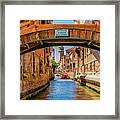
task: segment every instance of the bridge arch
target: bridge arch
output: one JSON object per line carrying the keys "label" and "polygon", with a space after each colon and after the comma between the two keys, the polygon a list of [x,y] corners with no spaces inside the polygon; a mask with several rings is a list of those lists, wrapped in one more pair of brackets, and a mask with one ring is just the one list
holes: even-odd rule
{"label": "bridge arch", "polygon": [[[66,25],[61,24],[57,25],[53,24],[44,24],[46,25],[36,26],[34,30],[33,28],[31,31],[24,32],[26,31],[21,31],[20,42],[21,42],[20,49],[20,54],[24,54],[31,51],[42,48],[46,47],[55,46],[81,46],[90,48],[98,50],[100,50],[100,31],[99,26],[98,26],[94,24],[87,25],[87,24],[84,25],[80,24],[78,25],[74,24]],[[68,32],[66,36],[56,36],[55,33],[56,30],[67,30],[67,32]]]}

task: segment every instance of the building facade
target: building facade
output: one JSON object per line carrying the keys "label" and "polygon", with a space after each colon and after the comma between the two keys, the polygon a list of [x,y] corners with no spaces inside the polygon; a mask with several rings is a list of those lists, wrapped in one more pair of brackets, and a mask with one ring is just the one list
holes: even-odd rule
{"label": "building facade", "polygon": [[100,71],[100,53],[99,51],[88,48],[84,48],[79,46],[80,47],[76,47],[70,48],[66,50],[66,54],[65,57],[66,55],[65,62],[66,60],[65,65],[65,70],[68,74],[70,77],[70,78],[74,79],[76,76],[77,75],[81,75],[86,74],[88,76],[93,75],[91,76],[95,76],[98,75],[99,77]]}
{"label": "building facade", "polygon": [[74,20],[74,23],[77,24],[93,24],[100,25],[100,20]]}
{"label": "building facade", "polygon": [[[53,72],[52,67],[50,62],[51,58],[54,58],[54,49],[49,47],[44,48],[38,49],[37,50],[20,55],[20,74],[21,92],[23,92],[30,89],[31,88],[36,88],[38,85],[38,87],[43,86],[49,82],[49,78]],[[38,39],[37,37],[37,33],[35,36],[30,36],[30,31],[31,33],[33,29],[36,29],[36,27],[41,25],[44,24],[51,24],[52,22],[53,21],[45,20],[21,20],[20,23],[20,33],[29,32],[29,37],[26,38],[24,34],[24,39],[23,39],[21,34],[20,40],[20,44],[24,44],[24,42],[27,42]]]}
{"label": "building facade", "polygon": [[64,48],[65,47],[62,46],[58,47],[58,62],[61,61],[61,60],[64,55]]}

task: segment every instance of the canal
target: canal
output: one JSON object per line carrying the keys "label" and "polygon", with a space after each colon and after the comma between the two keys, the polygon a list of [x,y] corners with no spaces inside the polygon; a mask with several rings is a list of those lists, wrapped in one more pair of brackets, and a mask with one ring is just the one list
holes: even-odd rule
{"label": "canal", "polygon": [[37,94],[37,95],[32,97],[31,100],[91,100],[95,99],[96,100],[100,98],[98,97],[100,97],[98,93],[95,92],[84,86],[80,86],[80,84],[79,84],[74,81],[70,79],[61,79],[58,77],[57,79],[57,76],[54,80],[50,81],[50,86],[45,90]]}

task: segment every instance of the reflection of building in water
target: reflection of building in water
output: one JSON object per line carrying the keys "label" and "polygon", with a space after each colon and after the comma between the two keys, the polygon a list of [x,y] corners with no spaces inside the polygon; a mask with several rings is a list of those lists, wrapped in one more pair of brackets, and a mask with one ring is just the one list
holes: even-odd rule
{"label": "reflection of building in water", "polygon": [[64,48],[65,47],[62,46],[58,47],[58,62],[61,61],[61,60],[64,55]]}

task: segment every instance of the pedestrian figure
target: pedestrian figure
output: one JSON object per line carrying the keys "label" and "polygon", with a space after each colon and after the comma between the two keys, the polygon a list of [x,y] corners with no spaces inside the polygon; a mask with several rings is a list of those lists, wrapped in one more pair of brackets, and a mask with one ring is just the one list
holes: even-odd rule
{"label": "pedestrian figure", "polygon": [[78,77],[78,72],[75,76],[75,81],[77,81]]}

